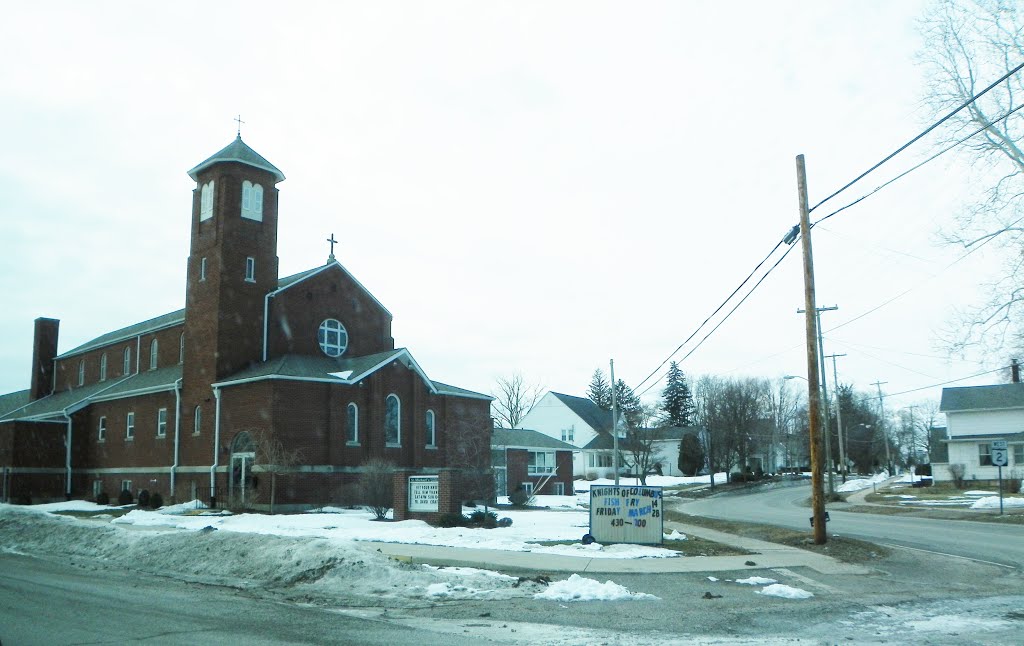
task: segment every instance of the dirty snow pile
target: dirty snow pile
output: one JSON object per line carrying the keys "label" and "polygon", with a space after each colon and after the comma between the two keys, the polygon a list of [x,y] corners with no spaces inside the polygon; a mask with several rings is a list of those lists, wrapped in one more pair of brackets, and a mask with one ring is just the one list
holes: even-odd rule
{"label": "dirty snow pile", "polygon": [[[976,500],[970,507],[972,509],[1000,509],[1000,500],[999,496],[987,496]],[[1002,500],[1002,504],[1004,508],[1012,507],[1017,508],[1019,507],[1024,508],[1024,497],[1008,497],[1004,496]]]}
{"label": "dirty snow pile", "polygon": [[566,580],[551,583],[546,590],[533,595],[535,599],[539,599],[559,601],[606,601],[629,600],[661,600],[653,595],[642,593],[632,593],[626,588],[611,581],[607,581],[603,584],[595,580],[573,574]]}
{"label": "dirty snow pile", "polygon": [[841,485],[836,487],[836,491],[842,493],[847,493],[859,491],[870,487],[874,484],[881,483],[888,479],[888,473],[884,471],[867,478],[851,479]]}
{"label": "dirty snow pile", "polygon": [[[795,600],[799,600],[811,598],[815,595],[812,593],[802,589],[780,584],[774,579],[756,576],[752,576],[744,579],[737,579],[733,582],[741,585],[766,586],[757,592],[757,594]],[[717,582],[717,578],[708,576],[708,581]]]}

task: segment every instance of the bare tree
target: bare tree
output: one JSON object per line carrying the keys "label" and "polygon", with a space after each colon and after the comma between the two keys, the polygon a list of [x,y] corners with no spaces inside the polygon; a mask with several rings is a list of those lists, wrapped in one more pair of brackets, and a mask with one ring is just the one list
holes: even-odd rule
{"label": "bare tree", "polygon": [[460,480],[460,489],[465,500],[481,501],[486,505],[492,503],[495,493],[494,473],[491,467],[491,429],[484,420],[471,421],[463,417],[456,417],[457,421],[451,428],[447,429],[448,438],[446,443],[449,466],[458,469],[458,476]]}
{"label": "bare tree", "polygon": [[255,458],[253,469],[254,473],[269,473],[271,477],[271,486],[269,511],[273,515],[276,496],[276,482],[277,476],[293,471],[295,466],[301,463],[303,456],[301,449],[287,447],[272,434],[262,429],[256,429],[248,431],[253,443]]}
{"label": "bare tree", "polygon": [[497,382],[497,389],[492,394],[495,398],[492,405],[496,419],[507,428],[517,428],[523,418],[542,396],[544,388],[538,384],[528,384],[520,373],[516,373],[509,377],[498,377]]}
{"label": "bare tree", "polygon": [[[1021,147],[1024,125],[1019,116],[1008,118],[1024,94],[1024,75],[1018,72],[947,121],[942,132],[942,147],[959,141],[976,130],[983,131],[958,148],[968,161],[978,193],[960,215],[953,231],[944,234],[947,241],[971,250],[990,242],[1009,253],[1000,275],[988,285],[987,300],[957,314],[944,340],[957,352],[972,346],[991,353],[1021,346],[1022,334],[1019,311],[1024,301],[1024,214],[1024,151]],[[1024,20],[1016,2],[1004,0],[937,0],[920,24],[926,42],[919,58],[926,70],[928,81],[926,100],[936,116],[943,115],[963,103],[1024,61]]]}
{"label": "bare tree", "polygon": [[371,458],[362,465],[359,482],[361,502],[372,512],[377,520],[383,520],[393,506],[394,492],[394,467],[392,463],[382,458]]}
{"label": "bare tree", "polygon": [[660,451],[660,443],[665,439],[667,427],[652,425],[658,410],[653,406],[643,406],[642,411],[641,426],[629,426],[621,446],[625,466],[638,476],[642,485],[646,486],[646,477],[657,472],[657,467],[664,459]]}
{"label": "bare tree", "polygon": [[[801,412],[801,403],[805,399],[789,380],[781,378],[766,384],[764,401],[766,412],[770,418],[770,435],[766,447],[770,457],[768,469],[776,473],[780,467],[794,467],[803,464],[804,452],[799,450],[805,443],[799,432],[798,418]],[[780,457],[783,464],[779,465]]]}

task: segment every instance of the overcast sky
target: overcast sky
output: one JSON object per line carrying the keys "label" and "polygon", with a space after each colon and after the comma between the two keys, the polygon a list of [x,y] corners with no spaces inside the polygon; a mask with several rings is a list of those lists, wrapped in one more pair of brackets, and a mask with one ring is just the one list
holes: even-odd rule
{"label": "overcast sky", "polygon": [[[192,182],[185,172],[235,138],[235,114],[242,114],[242,138],[287,175],[280,188],[279,266],[282,277],[324,263],[333,232],[339,260],[393,313],[396,345],[409,348],[431,378],[481,392],[492,391],[496,377],[519,373],[551,390],[583,395],[592,372],[614,358],[617,376],[636,386],[694,331],[798,220],[794,157],[806,155],[811,203],[819,201],[922,130],[932,118],[922,104],[923,70],[914,63],[922,1],[654,2],[206,3],[21,3],[6,9],[0,28],[0,215],[4,224],[0,271],[5,303],[0,324],[0,393],[28,387],[33,319],[39,316],[61,318],[61,353],[106,332],[183,307]],[[840,353],[839,380],[873,392],[875,381],[894,394],[978,373],[998,365],[950,356],[936,340],[952,309],[974,302],[995,259],[980,253],[950,267],[961,252],[937,243],[937,233],[963,205],[962,159],[951,158],[928,166],[814,229],[818,306],[840,306],[823,315],[826,353]],[[806,374],[799,248],[794,250],[727,322],[681,365],[689,377]],[[925,143],[828,206],[842,206],[935,150]],[[939,398],[937,386],[887,401],[894,407]],[[999,381],[993,374],[964,384]]]}

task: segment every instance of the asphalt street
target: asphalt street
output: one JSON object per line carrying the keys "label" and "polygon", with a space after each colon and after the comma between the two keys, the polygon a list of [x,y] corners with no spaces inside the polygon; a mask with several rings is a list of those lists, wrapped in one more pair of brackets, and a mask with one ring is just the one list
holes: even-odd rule
{"label": "asphalt street", "polygon": [[[1007,525],[967,520],[945,520],[849,512],[845,512],[837,505],[828,507],[831,520],[828,525],[829,534],[863,539],[878,543],[899,546],[982,561],[1024,571],[1024,525]],[[811,494],[809,484],[773,489],[762,493],[718,496],[679,504],[675,509],[694,515],[730,520],[771,524],[784,527],[809,530],[810,508],[805,504]]]}

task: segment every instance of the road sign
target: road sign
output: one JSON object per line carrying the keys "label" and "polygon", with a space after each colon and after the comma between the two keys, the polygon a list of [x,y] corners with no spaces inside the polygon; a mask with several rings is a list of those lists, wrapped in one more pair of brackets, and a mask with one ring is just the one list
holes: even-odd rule
{"label": "road sign", "polygon": [[991,448],[991,461],[993,466],[1002,467],[1008,465],[1008,450],[1005,448]]}
{"label": "road sign", "polygon": [[1000,449],[1004,450],[1008,449],[1008,440],[992,440],[990,444],[992,449]]}

